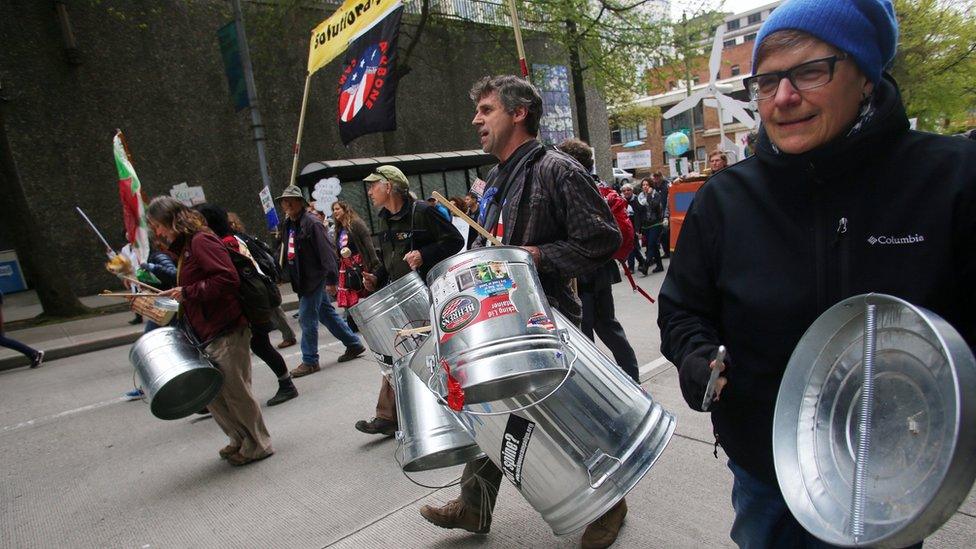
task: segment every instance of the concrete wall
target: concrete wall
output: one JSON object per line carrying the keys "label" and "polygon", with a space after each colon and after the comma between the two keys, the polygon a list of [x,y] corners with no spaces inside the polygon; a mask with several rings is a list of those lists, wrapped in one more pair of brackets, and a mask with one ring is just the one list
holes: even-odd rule
{"label": "concrete wall", "polygon": [[[51,246],[42,253],[58,254],[80,293],[93,293],[116,284],[104,270],[102,248],[73,210],[76,205],[83,207],[115,246],[122,244],[122,223],[110,138],[117,127],[126,133],[136,169],[148,197],[163,194],[180,182],[203,186],[208,199],[240,213],[255,234],[263,230],[263,219],[257,196],[261,182],[247,111],[233,111],[215,31],[233,18],[228,0],[66,0],[81,57],[79,66],[68,63],[53,2],[33,0],[4,0],[0,5],[0,73],[6,97],[7,130],[28,198]],[[517,70],[512,37],[474,25],[429,26],[412,60],[413,72],[401,80],[398,95],[398,131],[362,137],[343,148],[335,122],[339,60],[313,74],[299,168],[309,161],[477,148],[478,144],[469,122],[474,112],[466,93],[472,82],[483,75]],[[266,126],[268,162],[275,192],[288,181],[303,89],[309,31],[335,8],[272,8],[267,2],[243,2],[262,115]],[[597,152],[609,150],[606,107],[595,91],[588,94],[590,129]],[[568,64],[565,55],[540,35],[525,34],[529,62]],[[416,26],[416,17],[406,16],[401,37],[401,54]]]}

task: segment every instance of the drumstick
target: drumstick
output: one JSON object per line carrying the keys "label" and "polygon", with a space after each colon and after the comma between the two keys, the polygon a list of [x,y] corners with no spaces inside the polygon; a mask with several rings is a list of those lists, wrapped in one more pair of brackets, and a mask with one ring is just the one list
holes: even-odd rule
{"label": "drumstick", "polygon": [[482,236],[495,245],[502,245],[501,241],[473,220],[451,202],[449,201],[438,192],[434,191],[432,195],[436,200],[445,206],[455,215],[460,218],[477,231]]}
{"label": "drumstick", "polygon": [[111,297],[126,297],[124,298],[145,296],[152,297],[158,297],[158,294],[150,293],[138,293],[116,292],[111,292],[107,290],[98,295],[100,296]]}
{"label": "drumstick", "polygon": [[405,329],[398,329],[394,328],[392,329],[398,333],[396,334],[402,336],[407,335],[411,335],[425,333],[429,333],[431,330],[431,326],[426,326],[422,327]]}
{"label": "drumstick", "polygon": [[142,282],[134,278],[126,276],[120,277],[125,280],[129,281],[148,289],[152,290],[156,292],[161,292],[163,291],[150,285]]}

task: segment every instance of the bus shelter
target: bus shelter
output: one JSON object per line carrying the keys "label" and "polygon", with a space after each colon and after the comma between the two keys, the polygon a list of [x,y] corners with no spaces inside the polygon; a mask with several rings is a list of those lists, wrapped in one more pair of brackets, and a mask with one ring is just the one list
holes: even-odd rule
{"label": "bus shelter", "polygon": [[477,177],[484,179],[491,168],[497,161],[496,157],[477,150],[470,150],[339,160],[318,161],[306,164],[298,178],[298,183],[310,196],[319,181],[333,177],[340,180],[342,189],[338,198],[348,203],[368,225],[373,235],[379,233],[379,221],[367,195],[367,184],[362,180],[381,165],[394,165],[404,173],[410,182],[411,190],[420,201],[428,198],[434,190],[447,197],[464,196]]}

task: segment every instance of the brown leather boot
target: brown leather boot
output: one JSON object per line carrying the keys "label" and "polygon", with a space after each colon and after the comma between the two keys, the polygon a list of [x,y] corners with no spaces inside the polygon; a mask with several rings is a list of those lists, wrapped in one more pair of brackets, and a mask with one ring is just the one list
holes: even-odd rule
{"label": "brown leather boot", "polygon": [[468,507],[459,499],[450,501],[442,507],[433,507],[425,504],[420,510],[420,514],[431,523],[443,528],[451,529],[458,528],[478,534],[486,534],[490,531],[491,515],[487,513],[483,520],[479,511]]}
{"label": "brown leather boot", "polygon": [[612,545],[616,540],[625,517],[627,513],[627,507],[625,499],[621,499],[618,503],[602,516],[588,526],[584,532],[581,542],[582,549],[603,549]]}

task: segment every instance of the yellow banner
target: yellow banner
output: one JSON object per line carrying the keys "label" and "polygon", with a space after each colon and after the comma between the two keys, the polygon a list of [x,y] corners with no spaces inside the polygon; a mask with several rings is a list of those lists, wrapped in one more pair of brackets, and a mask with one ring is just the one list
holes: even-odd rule
{"label": "yellow banner", "polygon": [[313,29],[311,37],[308,64],[308,73],[311,74],[328,63],[346,50],[352,38],[371,25],[392,9],[400,5],[401,0],[346,0],[334,14]]}

